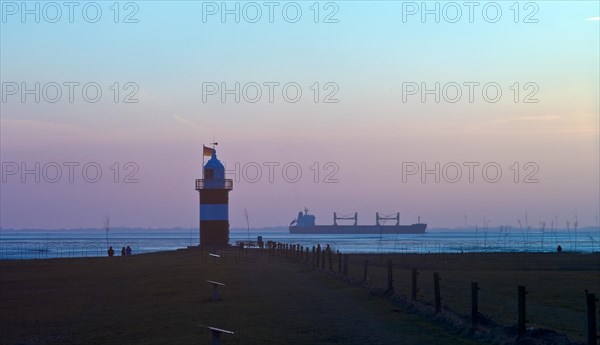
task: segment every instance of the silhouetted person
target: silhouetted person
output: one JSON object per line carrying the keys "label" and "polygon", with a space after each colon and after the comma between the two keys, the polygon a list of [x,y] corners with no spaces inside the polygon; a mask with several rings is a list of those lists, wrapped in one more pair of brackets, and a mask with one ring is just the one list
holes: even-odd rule
{"label": "silhouetted person", "polygon": [[125,247],[122,247],[121,252],[121,256],[126,256],[126,251]]}
{"label": "silhouetted person", "polygon": [[558,253],[562,252],[562,248],[560,244],[557,246],[557,251]]}
{"label": "silhouetted person", "polygon": [[114,255],[114,251],[112,247],[113,246],[110,246],[107,252],[109,257],[112,257]]}
{"label": "silhouetted person", "polygon": [[128,256],[132,254],[132,250],[130,246],[127,246],[126,249],[126,255]]}

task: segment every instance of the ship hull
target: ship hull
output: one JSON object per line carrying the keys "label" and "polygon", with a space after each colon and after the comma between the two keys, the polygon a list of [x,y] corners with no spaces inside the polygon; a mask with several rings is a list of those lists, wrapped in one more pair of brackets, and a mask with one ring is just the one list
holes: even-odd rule
{"label": "ship hull", "polygon": [[427,224],[413,224],[411,225],[379,225],[355,225],[350,226],[344,225],[325,225],[303,226],[290,226],[289,229],[290,234],[423,234],[426,230]]}

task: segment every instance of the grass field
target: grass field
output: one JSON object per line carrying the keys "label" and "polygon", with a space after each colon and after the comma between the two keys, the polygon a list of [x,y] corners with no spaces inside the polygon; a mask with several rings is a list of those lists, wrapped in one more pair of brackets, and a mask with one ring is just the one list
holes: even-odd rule
{"label": "grass field", "polygon": [[[217,264],[202,250],[193,249],[127,257],[0,261],[0,339],[6,344],[210,344],[210,332],[198,325],[208,325],[235,331],[234,335],[223,336],[223,344],[471,344],[478,343],[422,316],[399,308],[385,299],[371,294],[363,287],[355,286],[304,264],[278,256],[272,258],[264,251],[249,250],[244,257],[234,250],[226,252]],[[393,259],[396,294],[410,294],[410,268],[419,268],[420,301],[432,301],[432,271],[439,271],[442,277],[443,305],[468,316],[470,299],[469,282],[478,281],[481,287],[480,311],[499,322],[509,325],[515,321],[516,285],[527,285],[530,325],[540,325],[566,333],[575,340],[583,340],[585,316],[583,289],[600,292],[600,256],[596,254],[583,255],[563,253],[559,255],[544,254],[436,255],[350,255],[349,275],[357,279],[362,278],[362,264],[367,257],[371,263],[369,278],[371,287],[386,287],[386,260]],[[211,303],[208,279],[224,282],[226,286],[221,288],[221,301]]]}
{"label": "grass field", "polygon": [[543,254],[509,253],[480,253],[482,254],[376,255],[351,255],[349,262],[349,275],[362,279],[365,258],[370,261],[369,270],[370,284],[375,288],[385,288],[387,284],[387,259],[394,263],[394,284],[396,295],[411,296],[411,268],[418,268],[418,300],[433,304],[433,272],[438,271],[441,277],[440,287],[443,305],[468,319],[471,311],[471,282],[479,282],[479,311],[497,323],[508,326],[516,325],[517,311],[517,285],[524,285],[528,291],[526,298],[528,327],[547,328],[566,334],[574,341],[585,342],[586,318],[585,288],[598,296],[600,292],[600,254],[551,253]]}

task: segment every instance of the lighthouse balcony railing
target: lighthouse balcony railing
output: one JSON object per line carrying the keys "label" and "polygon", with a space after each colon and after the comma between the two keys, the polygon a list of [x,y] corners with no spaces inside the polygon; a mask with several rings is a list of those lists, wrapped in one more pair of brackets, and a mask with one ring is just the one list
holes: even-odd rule
{"label": "lighthouse balcony railing", "polygon": [[209,189],[222,189],[233,190],[233,179],[196,179],[195,184],[196,190]]}

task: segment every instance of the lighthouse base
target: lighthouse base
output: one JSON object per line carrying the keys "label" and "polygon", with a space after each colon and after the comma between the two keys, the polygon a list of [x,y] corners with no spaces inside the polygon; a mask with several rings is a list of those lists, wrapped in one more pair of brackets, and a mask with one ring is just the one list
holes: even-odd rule
{"label": "lighthouse base", "polygon": [[209,220],[205,221],[200,221],[200,246],[225,246],[229,245],[229,222],[226,220]]}

